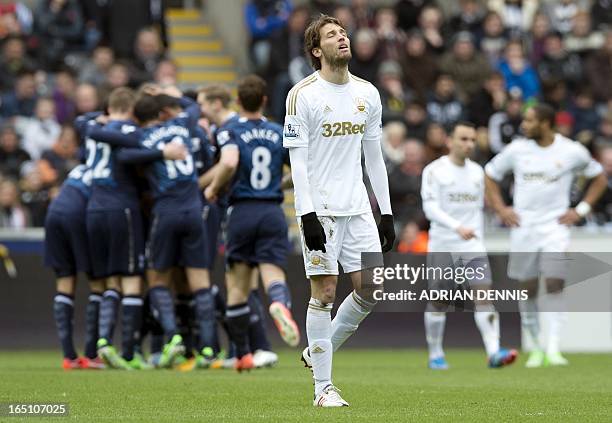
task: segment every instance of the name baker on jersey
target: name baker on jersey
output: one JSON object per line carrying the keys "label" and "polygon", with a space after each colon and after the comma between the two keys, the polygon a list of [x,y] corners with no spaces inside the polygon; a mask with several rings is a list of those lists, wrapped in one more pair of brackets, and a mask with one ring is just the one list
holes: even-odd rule
{"label": "name baker on jersey", "polygon": [[363,124],[359,124],[348,121],[342,121],[344,122],[323,123],[322,126],[323,130],[322,135],[324,137],[330,137],[350,135],[364,134],[366,127],[365,121]]}

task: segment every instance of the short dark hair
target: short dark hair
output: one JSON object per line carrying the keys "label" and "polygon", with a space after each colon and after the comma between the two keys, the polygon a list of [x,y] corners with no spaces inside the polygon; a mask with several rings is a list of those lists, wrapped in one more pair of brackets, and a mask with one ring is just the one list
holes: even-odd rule
{"label": "short dark hair", "polygon": [[546,103],[539,103],[531,107],[533,108],[537,118],[541,122],[548,122],[551,128],[555,126],[555,120],[556,112],[554,108],[550,105]]}
{"label": "short dark hair", "polygon": [[171,96],[166,94],[160,94],[154,97],[156,100],[158,104],[159,111],[160,111],[166,108],[179,108],[181,107],[180,100],[176,97]]}
{"label": "short dark hair", "polygon": [[133,107],[135,102],[136,96],[133,90],[129,88],[125,87],[120,87],[113,90],[110,94],[108,100],[108,109],[112,109],[114,111],[123,112],[121,113],[129,112]]}
{"label": "short dark hair", "polygon": [[459,120],[461,121],[458,121],[452,125],[450,133],[453,134],[456,129],[456,128],[461,126],[464,127],[472,128],[472,129],[476,130],[476,126],[474,123],[467,121],[463,120]]}
{"label": "short dark hair", "polygon": [[149,122],[158,118],[160,109],[159,104],[156,97],[146,94],[144,94],[139,97],[134,106],[134,117],[142,124]]}
{"label": "short dark hair", "polygon": [[315,48],[319,48],[321,39],[320,32],[321,28],[327,24],[335,24],[345,29],[341,22],[336,18],[322,13],[318,18],[314,19],[307,27],[304,34],[304,50],[306,55],[309,59],[312,66],[315,70],[321,70],[321,59],[313,55],[312,50]]}
{"label": "short dark hair", "polygon": [[188,90],[183,91],[183,96],[187,97],[195,101],[197,101],[198,92],[197,91],[192,89],[188,89]]}
{"label": "short dark hair", "polygon": [[266,82],[260,77],[256,75],[247,75],[238,85],[238,98],[243,109],[249,112],[255,112],[261,109],[266,93]]}

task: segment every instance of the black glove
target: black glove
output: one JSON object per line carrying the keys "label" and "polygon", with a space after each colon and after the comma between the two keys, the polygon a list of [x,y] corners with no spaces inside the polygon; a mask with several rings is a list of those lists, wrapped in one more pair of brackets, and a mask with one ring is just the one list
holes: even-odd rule
{"label": "black glove", "polygon": [[326,251],[325,247],[326,237],[324,230],[315,212],[312,212],[301,216],[302,226],[306,247],[311,251],[319,250],[325,253]]}
{"label": "black glove", "polygon": [[392,249],[395,239],[394,220],[392,215],[382,215],[378,227],[378,229],[382,250],[383,253],[390,251]]}

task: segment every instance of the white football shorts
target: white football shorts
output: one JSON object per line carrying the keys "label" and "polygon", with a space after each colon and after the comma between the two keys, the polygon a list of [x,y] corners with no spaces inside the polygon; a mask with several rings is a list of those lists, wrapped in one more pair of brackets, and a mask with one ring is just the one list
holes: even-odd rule
{"label": "white football shorts", "polygon": [[569,247],[570,239],[570,228],[555,222],[545,224],[512,228],[510,234],[510,254],[507,273],[510,278],[522,281],[538,278],[541,276],[545,278],[565,279],[567,272],[567,266],[566,253]]}
{"label": "white football shorts", "polygon": [[308,277],[318,275],[339,275],[338,262],[342,267],[345,273],[349,273],[363,270],[362,259],[362,253],[380,253],[380,259],[373,267],[383,266],[382,251],[377,227],[372,212],[360,214],[349,216],[319,216],[318,218],[324,229],[326,237],[325,252],[308,250],[305,244],[301,224],[301,220],[298,216],[298,224],[300,228],[300,236],[304,260],[305,270]]}

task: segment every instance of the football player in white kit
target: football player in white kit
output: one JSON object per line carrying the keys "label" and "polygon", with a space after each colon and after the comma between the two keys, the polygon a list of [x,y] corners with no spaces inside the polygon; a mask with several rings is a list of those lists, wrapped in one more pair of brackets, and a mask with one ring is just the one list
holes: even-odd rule
{"label": "football player in white kit", "polygon": [[[522,326],[530,337],[534,347],[526,363],[526,367],[568,365],[567,361],[561,354],[559,348],[561,330],[566,318],[564,310],[563,292],[567,261],[563,259],[570,242],[570,227],[589,213],[592,207],[606,190],[607,182],[600,164],[594,160],[584,146],[555,132],[553,126],[555,111],[550,105],[540,104],[526,110],[521,126],[525,138],[515,139],[485,166],[488,202],[506,225],[511,227],[508,276],[519,281],[521,289],[528,290],[528,299],[519,303]],[[541,347],[539,339],[539,317],[536,299],[540,276],[544,279],[549,299],[548,303],[551,311],[543,314],[548,321],[548,335],[545,350]],[[592,180],[581,202],[574,208],[570,208],[570,190],[575,174],[581,174]],[[498,183],[509,171],[514,174],[513,208],[508,206],[503,201]]]}
{"label": "football player in white kit", "polygon": [[[367,252],[379,253],[373,266],[382,266],[382,251],[390,251],[395,238],[386,171],[380,143],[382,132],[381,118],[382,108],[379,93],[372,84],[349,73],[347,64],[351,58],[350,43],[345,30],[337,19],[322,14],[313,21],[305,31],[305,51],[316,71],[293,87],[287,96],[284,129],[284,146],[289,148],[295,195],[295,207],[302,233],[302,245],[306,274],[311,284],[311,298],[307,309],[306,330],[309,345],[301,355],[305,365],[312,368],[315,385],[314,407],[337,407],[348,406],[332,383],[332,355],[357,329],[360,323],[371,311],[375,305],[372,283],[361,279],[362,262],[361,254]],[[351,278],[354,289],[340,305],[332,322],[331,316],[338,276],[338,262]],[[363,180],[361,161],[362,149],[364,154],[366,169],[382,215],[381,221],[377,229]]]}
{"label": "football player in white kit", "polygon": [[[468,281],[471,290],[489,290],[491,284],[490,269],[483,241],[484,172],[481,166],[469,159],[476,145],[476,126],[468,122],[458,122],[450,133],[448,142],[449,154],[441,157],[426,166],[423,172],[421,193],[424,213],[431,223],[429,232],[428,251],[428,266],[465,263],[465,267],[481,266],[480,277]],[[482,337],[488,359],[489,367],[496,368],[508,365],[514,362],[518,354],[516,350],[500,348],[500,338],[499,315],[491,301],[475,299],[474,303],[475,307],[474,318]],[[429,302],[424,316],[426,337],[429,350],[429,368],[442,371],[448,367],[442,346],[447,305],[440,302]],[[446,290],[456,288],[453,281],[436,281],[430,281],[429,288]]]}

